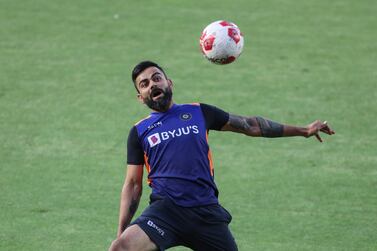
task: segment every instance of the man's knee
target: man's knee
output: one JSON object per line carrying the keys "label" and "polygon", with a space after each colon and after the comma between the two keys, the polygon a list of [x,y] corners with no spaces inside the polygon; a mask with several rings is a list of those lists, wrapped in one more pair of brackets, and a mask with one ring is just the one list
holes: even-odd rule
{"label": "man's knee", "polygon": [[133,242],[132,232],[130,233],[126,233],[120,236],[120,237],[113,241],[109,249],[109,251],[127,251],[132,250],[132,245],[133,247],[132,240]]}
{"label": "man's knee", "polygon": [[125,230],[119,238],[114,241],[111,245],[109,249],[109,251],[123,251],[144,250],[156,250],[156,246],[151,241],[147,235],[136,225],[133,225],[133,226]]}
{"label": "man's knee", "polygon": [[126,243],[120,238],[119,238],[115,240],[111,243],[110,249],[109,247],[109,251],[120,251],[127,250],[126,247]]}

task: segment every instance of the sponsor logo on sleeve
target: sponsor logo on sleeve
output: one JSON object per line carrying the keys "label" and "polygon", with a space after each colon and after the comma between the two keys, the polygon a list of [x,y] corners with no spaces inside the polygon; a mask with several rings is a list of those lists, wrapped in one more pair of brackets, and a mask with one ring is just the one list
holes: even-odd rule
{"label": "sponsor logo on sleeve", "polygon": [[152,228],[156,230],[158,233],[159,234],[162,236],[164,236],[165,232],[152,221],[150,220],[148,220],[147,225]]}

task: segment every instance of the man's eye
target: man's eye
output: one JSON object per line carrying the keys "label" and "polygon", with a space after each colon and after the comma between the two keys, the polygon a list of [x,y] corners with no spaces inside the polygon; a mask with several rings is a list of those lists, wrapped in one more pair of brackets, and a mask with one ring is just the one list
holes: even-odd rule
{"label": "man's eye", "polygon": [[155,76],[153,79],[153,81],[157,82],[161,80],[161,77],[159,76]]}

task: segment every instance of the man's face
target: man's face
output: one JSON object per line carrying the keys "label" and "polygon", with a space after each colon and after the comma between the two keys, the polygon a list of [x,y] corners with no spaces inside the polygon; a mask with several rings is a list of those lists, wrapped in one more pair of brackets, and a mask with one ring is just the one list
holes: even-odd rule
{"label": "man's face", "polygon": [[166,78],[163,72],[159,69],[155,67],[149,67],[140,73],[137,77],[135,81],[137,89],[139,90],[138,99],[143,103],[153,110],[161,112],[165,112],[170,108],[172,101],[172,81]]}

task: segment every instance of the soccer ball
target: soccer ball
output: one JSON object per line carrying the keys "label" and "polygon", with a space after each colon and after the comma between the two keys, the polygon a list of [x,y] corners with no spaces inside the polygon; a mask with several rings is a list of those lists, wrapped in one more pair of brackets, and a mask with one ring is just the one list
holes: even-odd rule
{"label": "soccer ball", "polygon": [[237,25],[228,21],[220,20],[221,21],[216,21],[210,24],[204,29],[200,38],[200,44],[201,50],[203,54],[209,61],[213,63],[222,65],[232,63],[238,58],[242,51],[244,43],[243,35]]}

